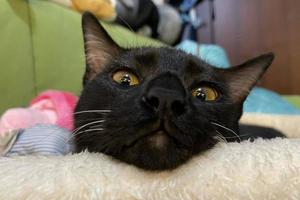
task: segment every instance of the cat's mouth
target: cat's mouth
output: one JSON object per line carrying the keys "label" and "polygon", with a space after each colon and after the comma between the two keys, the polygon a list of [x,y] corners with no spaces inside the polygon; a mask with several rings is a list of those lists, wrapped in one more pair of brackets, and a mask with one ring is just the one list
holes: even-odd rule
{"label": "cat's mouth", "polygon": [[126,145],[127,148],[133,147],[134,146],[141,141],[148,141],[149,144],[154,147],[161,148],[166,145],[171,138],[168,132],[163,128],[159,128],[152,131],[150,131],[143,134],[137,137],[133,140],[128,142]]}
{"label": "cat's mouth", "polygon": [[[155,123],[154,128],[150,129],[150,131],[145,128],[146,129],[142,130],[142,133],[138,134],[134,139],[130,141],[126,144],[126,148],[130,148],[135,146],[141,143],[149,145],[150,147],[154,149],[161,150],[165,148],[171,144],[175,144],[173,145],[182,147],[182,145],[175,136],[178,131],[170,128],[170,125],[167,125],[167,123]],[[156,129],[155,127],[156,124]]]}
{"label": "cat's mouth", "polygon": [[184,144],[179,138],[180,131],[174,129],[174,132],[171,132],[163,127],[155,128],[151,129],[144,127],[142,131],[134,138],[124,146],[120,154],[114,155],[117,158],[128,163],[133,164],[144,169],[160,170],[161,169],[172,169],[186,161],[192,154],[192,149]]}
{"label": "cat's mouth", "polygon": [[153,133],[147,136],[146,137],[147,141],[148,139],[149,144],[155,148],[161,149],[165,147],[168,143],[171,138],[170,137],[166,131],[162,130],[158,130]]}

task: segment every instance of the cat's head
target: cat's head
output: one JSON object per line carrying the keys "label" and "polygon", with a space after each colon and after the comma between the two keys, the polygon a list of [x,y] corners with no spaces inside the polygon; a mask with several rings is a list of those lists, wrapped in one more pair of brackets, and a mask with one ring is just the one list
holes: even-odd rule
{"label": "cat's head", "polygon": [[78,151],[86,149],[92,152],[101,152],[120,160],[137,166],[144,169],[153,170],[173,169],[199,153],[209,149],[220,139],[234,140],[238,138],[238,121],[242,113],[243,103],[251,89],[273,60],[273,54],[268,54],[258,57],[238,66],[227,69],[218,69],[213,67],[196,57],[179,50],[166,47],[156,48],[148,47],[125,49],[118,46],[110,37],[94,17],[90,14],[83,14],[83,28],[87,66],[84,78],[84,87],[75,112],[76,140]]}

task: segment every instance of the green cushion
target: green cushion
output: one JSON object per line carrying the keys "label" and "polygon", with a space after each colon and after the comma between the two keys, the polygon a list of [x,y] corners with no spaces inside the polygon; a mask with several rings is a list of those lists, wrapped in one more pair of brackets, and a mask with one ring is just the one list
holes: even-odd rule
{"label": "green cushion", "polygon": [[84,54],[82,38],[80,26],[80,17],[77,13],[46,1],[30,0],[31,20],[33,22],[32,31],[32,37],[34,49],[33,53],[35,60],[34,64],[36,72],[36,88],[38,93],[42,91],[50,88],[70,91],[79,94],[81,86],[81,78],[84,68]]}
{"label": "green cushion", "polygon": [[30,39],[31,30],[30,29],[31,23],[29,19],[28,5],[25,1],[15,0],[0,0],[0,23],[1,25],[0,34],[0,93],[1,97],[0,102],[0,113],[6,108],[14,106],[20,106],[24,105],[32,98],[35,93],[34,82],[35,77],[34,74],[32,50],[32,42]]}
{"label": "green cushion", "polygon": [[[47,1],[39,0],[0,0],[0,22],[1,26],[0,37],[0,71],[1,75],[0,86],[1,99],[0,104],[0,113],[10,107],[17,107],[27,105],[30,99],[31,99],[40,92],[47,89],[57,89],[70,91],[79,94],[81,90],[81,82],[85,64],[81,25],[81,15],[76,12]],[[160,46],[164,44],[157,41],[139,36],[120,26],[108,24],[103,24],[114,40],[122,47],[128,47],[144,45],[151,45]]]}
{"label": "green cushion", "polygon": [[299,109],[300,109],[300,95],[286,95],[288,96],[283,96],[287,101]]}

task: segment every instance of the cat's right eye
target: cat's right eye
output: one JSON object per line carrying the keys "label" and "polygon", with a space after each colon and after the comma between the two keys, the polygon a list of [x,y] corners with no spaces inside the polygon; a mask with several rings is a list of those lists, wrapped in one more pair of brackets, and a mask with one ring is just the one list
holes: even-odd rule
{"label": "cat's right eye", "polygon": [[214,87],[206,86],[205,85],[203,86],[198,87],[193,90],[192,91],[192,95],[197,98],[201,100],[202,101],[215,101],[217,99],[219,95],[216,89],[212,88]]}
{"label": "cat's right eye", "polygon": [[126,86],[131,86],[138,85],[140,82],[138,78],[135,74],[128,70],[124,69],[120,70],[119,70],[113,73],[112,78],[115,82],[121,85]]}

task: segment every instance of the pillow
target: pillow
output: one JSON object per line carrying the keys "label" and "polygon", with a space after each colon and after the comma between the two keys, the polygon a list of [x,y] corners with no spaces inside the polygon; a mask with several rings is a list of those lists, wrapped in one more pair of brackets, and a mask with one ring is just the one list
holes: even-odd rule
{"label": "pillow", "polygon": [[248,141],[241,143],[220,143],[214,148],[193,158],[186,164],[172,171],[152,172],[143,171],[124,163],[116,161],[105,155],[85,152],[78,154],[63,156],[26,156],[6,157],[0,158],[0,176],[2,181],[0,185],[0,199],[95,199],[150,200],[199,199],[208,200],[215,199],[248,200],[253,199],[257,200],[276,199],[280,200],[287,199],[300,199],[300,139],[284,139],[278,138],[271,140],[257,140],[252,143]]}

